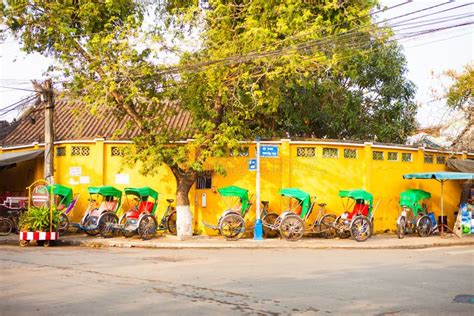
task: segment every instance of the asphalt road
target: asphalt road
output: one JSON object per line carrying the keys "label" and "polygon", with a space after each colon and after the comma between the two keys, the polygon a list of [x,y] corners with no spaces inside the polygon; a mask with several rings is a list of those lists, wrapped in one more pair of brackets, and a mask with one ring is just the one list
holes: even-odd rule
{"label": "asphalt road", "polygon": [[306,315],[338,315],[342,314],[379,315],[474,315],[474,304],[453,302],[457,295],[474,295],[474,247],[453,247],[412,250],[311,250],[300,249],[268,250],[229,249],[219,250],[179,250],[59,247],[55,248],[0,246],[0,315],[171,315],[275,315],[279,314]]}

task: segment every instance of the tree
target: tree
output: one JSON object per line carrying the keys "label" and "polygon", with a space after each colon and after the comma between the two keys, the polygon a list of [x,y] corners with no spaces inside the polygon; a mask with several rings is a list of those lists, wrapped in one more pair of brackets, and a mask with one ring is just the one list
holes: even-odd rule
{"label": "tree", "polygon": [[341,61],[342,70],[335,72],[331,71],[326,73],[323,77],[317,76],[305,81],[303,85],[298,85],[291,88],[285,96],[284,100],[274,118],[278,133],[286,133],[293,136],[359,140],[375,139],[382,142],[403,142],[415,126],[416,105],[414,101],[415,85],[404,77],[407,71],[406,60],[396,42],[387,44],[374,42],[371,46],[371,53],[366,55],[358,55]]}
{"label": "tree", "polygon": [[[369,12],[376,6],[376,1],[358,0],[354,1],[240,0],[211,0],[204,6],[199,5],[200,1],[161,1],[157,5],[127,0],[94,1],[72,1],[61,4],[45,0],[3,2],[2,7],[3,24],[22,41],[24,49],[28,52],[37,52],[54,57],[57,61],[55,69],[67,79],[64,85],[68,92],[80,96],[93,110],[100,106],[108,106],[117,117],[129,116],[140,132],[127,156],[128,163],[143,162],[143,173],[153,173],[163,163],[169,166],[177,181],[177,227],[179,236],[188,236],[193,232],[188,194],[199,172],[204,171],[206,160],[212,156],[222,156],[229,150],[235,150],[241,140],[264,134],[269,120],[277,112],[290,91],[310,87],[328,74],[334,78],[347,69],[340,61],[349,56],[371,53],[366,48],[368,43],[384,43],[388,33],[372,24]],[[186,129],[170,129],[165,119],[176,112],[185,113],[192,119]],[[189,37],[194,38],[194,45],[182,45]],[[163,63],[165,57],[174,60],[175,64]],[[176,142],[191,137],[191,142]]]}
{"label": "tree", "polygon": [[465,66],[461,73],[451,70],[446,71],[444,74],[454,81],[453,82],[446,92],[447,104],[449,107],[463,111],[467,121],[466,127],[461,131],[452,144],[453,147],[456,146],[471,129],[474,124],[474,63],[470,63]]}

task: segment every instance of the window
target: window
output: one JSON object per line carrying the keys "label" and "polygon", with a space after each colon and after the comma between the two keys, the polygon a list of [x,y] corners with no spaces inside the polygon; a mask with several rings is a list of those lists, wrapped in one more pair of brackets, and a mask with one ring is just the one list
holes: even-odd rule
{"label": "window", "polygon": [[384,160],[384,152],[380,151],[373,151],[373,160]]}
{"label": "window", "polygon": [[196,189],[208,189],[212,188],[212,179],[211,172],[205,172],[203,173],[197,177],[196,184]]}
{"label": "window", "polygon": [[387,160],[392,161],[398,161],[398,152],[388,152],[388,155]]}
{"label": "window", "polygon": [[316,155],[316,148],[314,147],[297,147],[297,156],[300,157],[315,157]]}
{"label": "window", "polygon": [[433,155],[429,155],[425,154],[424,157],[424,163],[427,163],[432,164],[434,161],[434,157]]}
{"label": "window", "polygon": [[323,148],[323,157],[326,158],[338,158],[338,149],[336,148]]}
{"label": "window", "polygon": [[66,156],[66,147],[62,146],[64,147],[57,147],[56,150],[56,156]]}
{"label": "window", "polygon": [[355,149],[344,149],[344,158],[353,159],[357,158],[357,150]]}
{"label": "window", "polygon": [[446,157],[444,156],[437,156],[436,159],[437,164],[445,164],[446,160]]}
{"label": "window", "polygon": [[249,157],[249,147],[239,147],[241,148],[237,148],[237,149],[230,152],[230,156],[235,157]]}
{"label": "window", "polygon": [[124,155],[124,151],[123,148],[119,147],[111,147],[111,156],[116,157],[118,156],[121,157]]}
{"label": "window", "polygon": [[405,162],[412,162],[412,154],[410,153],[402,153],[402,161]]}
{"label": "window", "polygon": [[71,156],[89,156],[90,154],[90,148],[87,146],[72,146]]}

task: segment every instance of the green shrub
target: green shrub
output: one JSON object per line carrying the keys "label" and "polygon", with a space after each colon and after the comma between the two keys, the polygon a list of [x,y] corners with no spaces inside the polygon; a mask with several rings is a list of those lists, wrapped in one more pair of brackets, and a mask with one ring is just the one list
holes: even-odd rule
{"label": "green shrub", "polygon": [[[20,215],[18,225],[21,231],[49,231],[50,221],[50,210],[47,206],[37,207],[32,206],[25,212]],[[57,230],[60,220],[60,216],[61,212],[53,208],[52,213],[52,225],[53,231]]]}

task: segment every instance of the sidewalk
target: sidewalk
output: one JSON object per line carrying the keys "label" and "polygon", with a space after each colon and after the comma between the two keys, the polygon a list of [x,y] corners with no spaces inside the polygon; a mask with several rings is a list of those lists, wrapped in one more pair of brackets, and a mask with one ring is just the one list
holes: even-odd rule
{"label": "sidewalk", "polygon": [[[386,234],[376,235],[363,242],[358,242],[352,239],[333,239],[305,238],[301,241],[291,242],[279,239],[268,239],[261,241],[255,241],[251,239],[243,239],[236,241],[227,241],[220,237],[195,236],[187,240],[181,241],[174,236],[165,235],[156,237],[148,241],[144,241],[135,236],[131,238],[118,237],[106,239],[99,237],[93,237],[82,234],[68,234],[60,237],[60,241],[56,242],[58,246],[108,247],[133,248],[182,249],[229,249],[233,248],[246,249],[279,249],[283,248],[302,249],[413,249],[467,245],[474,245],[474,235],[467,235],[460,239],[454,236],[449,235],[444,238],[438,236],[434,236],[423,238],[416,236],[408,236],[403,239],[398,239],[395,234]],[[19,245],[18,235],[11,234],[5,237],[0,236],[0,245]]]}

